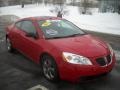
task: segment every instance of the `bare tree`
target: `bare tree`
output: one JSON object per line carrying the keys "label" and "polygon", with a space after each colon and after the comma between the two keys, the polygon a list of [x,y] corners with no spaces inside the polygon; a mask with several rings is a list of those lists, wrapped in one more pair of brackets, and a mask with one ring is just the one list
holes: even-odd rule
{"label": "bare tree", "polygon": [[9,0],[2,0],[3,7],[4,6],[8,6],[9,4]]}
{"label": "bare tree", "polygon": [[24,1],[25,0],[21,0],[21,8],[24,8],[24,3],[25,5]]}
{"label": "bare tree", "polygon": [[53,2],[55,9],[54,10],[57,14],[57,16],[62,18],[62,17],[64,13],[65,5],[64,7],[65,0],[55,0],[51,1]]}
{"label": "bare tree", "polygon": [[45,0],[34,0],[37,5],[39,5],[41,3],[45,3]]}
{"label": "bare tree", "polygon": [[79,4],[79,9],[80,13],[84,14],[88,14],[89,13],[90,15],[89,8],[94,6],[92,6],[93,4],[94,3],[90,0],[81,0],[81,2]]}
{"label": "bare tree", "polygon": [[115,12],[120,13],[120,0],[98,0],[99,2],[99,11],[102,12],[113,12],[114,13]]}
{"label": "bare tree", "polygon": [[120,4],[118,7],[118,14],[120,14]]}
{"label": "bare tree", "polygon": [[88,9],[89,4],[88,0],[83,0],[82,3],[82,14],[86,14]]}
{"label": "bare tree", "polygon": [[76,5],[76,1],[75,0],[71,0],[71,3],[74,7]]}

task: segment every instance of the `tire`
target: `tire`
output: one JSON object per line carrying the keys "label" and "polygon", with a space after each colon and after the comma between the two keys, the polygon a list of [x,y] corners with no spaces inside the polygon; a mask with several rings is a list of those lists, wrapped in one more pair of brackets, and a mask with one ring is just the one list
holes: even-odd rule
{"label": "tire", "polygon": [[42,68],[42,72],[43,74],[46,79],[53,82],[57,82],[59,80],[59,76],[56,62],[54,60],[51,56],[47,55],[44,55],[42,58],[42,65],[41,63]]}
{"label": "tire", "polygon": [[6,40],[6,44],[8,52],[12,52],[10,53],[14,52],[15,49],[13,48],[9,38],[7,36]]}

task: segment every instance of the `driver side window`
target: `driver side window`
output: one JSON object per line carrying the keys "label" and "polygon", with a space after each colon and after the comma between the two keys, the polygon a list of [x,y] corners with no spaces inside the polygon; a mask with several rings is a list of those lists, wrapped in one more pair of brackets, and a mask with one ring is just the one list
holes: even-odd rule
{"label": "driver side window", "polygon": [[21,29],[27,33],[32,33],[36,34],[36,30],[32,22],[30,21],[22,21]]}

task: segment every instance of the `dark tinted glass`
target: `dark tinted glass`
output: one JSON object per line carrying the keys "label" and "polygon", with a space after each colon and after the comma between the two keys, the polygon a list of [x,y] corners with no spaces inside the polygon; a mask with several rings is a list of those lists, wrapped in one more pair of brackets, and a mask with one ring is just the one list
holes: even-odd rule
{"label": "dark tinted glass", "polygon": [[18,28],[22,27],[21,26],[21,22],[18,22],[14,25]]}
{"label": "dark tinted glass", "polygon": [[35,27],[34,26],[32,22],[30,21],[22,21],[22,24],[21,29],[26,32],[29,33],[36,33]]}

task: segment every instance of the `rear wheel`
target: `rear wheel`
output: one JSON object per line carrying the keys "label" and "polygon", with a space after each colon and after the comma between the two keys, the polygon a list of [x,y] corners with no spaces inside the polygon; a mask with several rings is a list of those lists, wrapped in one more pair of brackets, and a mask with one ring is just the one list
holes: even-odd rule
{"label": "rear wheel", "polygon": [[14,48],[13,48],[9,38],[7,37],[6,39],[6,43],[7,49],[9,52],[13,52],[14,50]]}
{"label": "rear wheel", "polygon": [[51,81],[55,81],[54,82],[59,80],[59,76],[57,67],[56,63],[53,58],[47,55],[44,55],[42,59],[42,70],[43,74],[45,77],[46,78]]}

